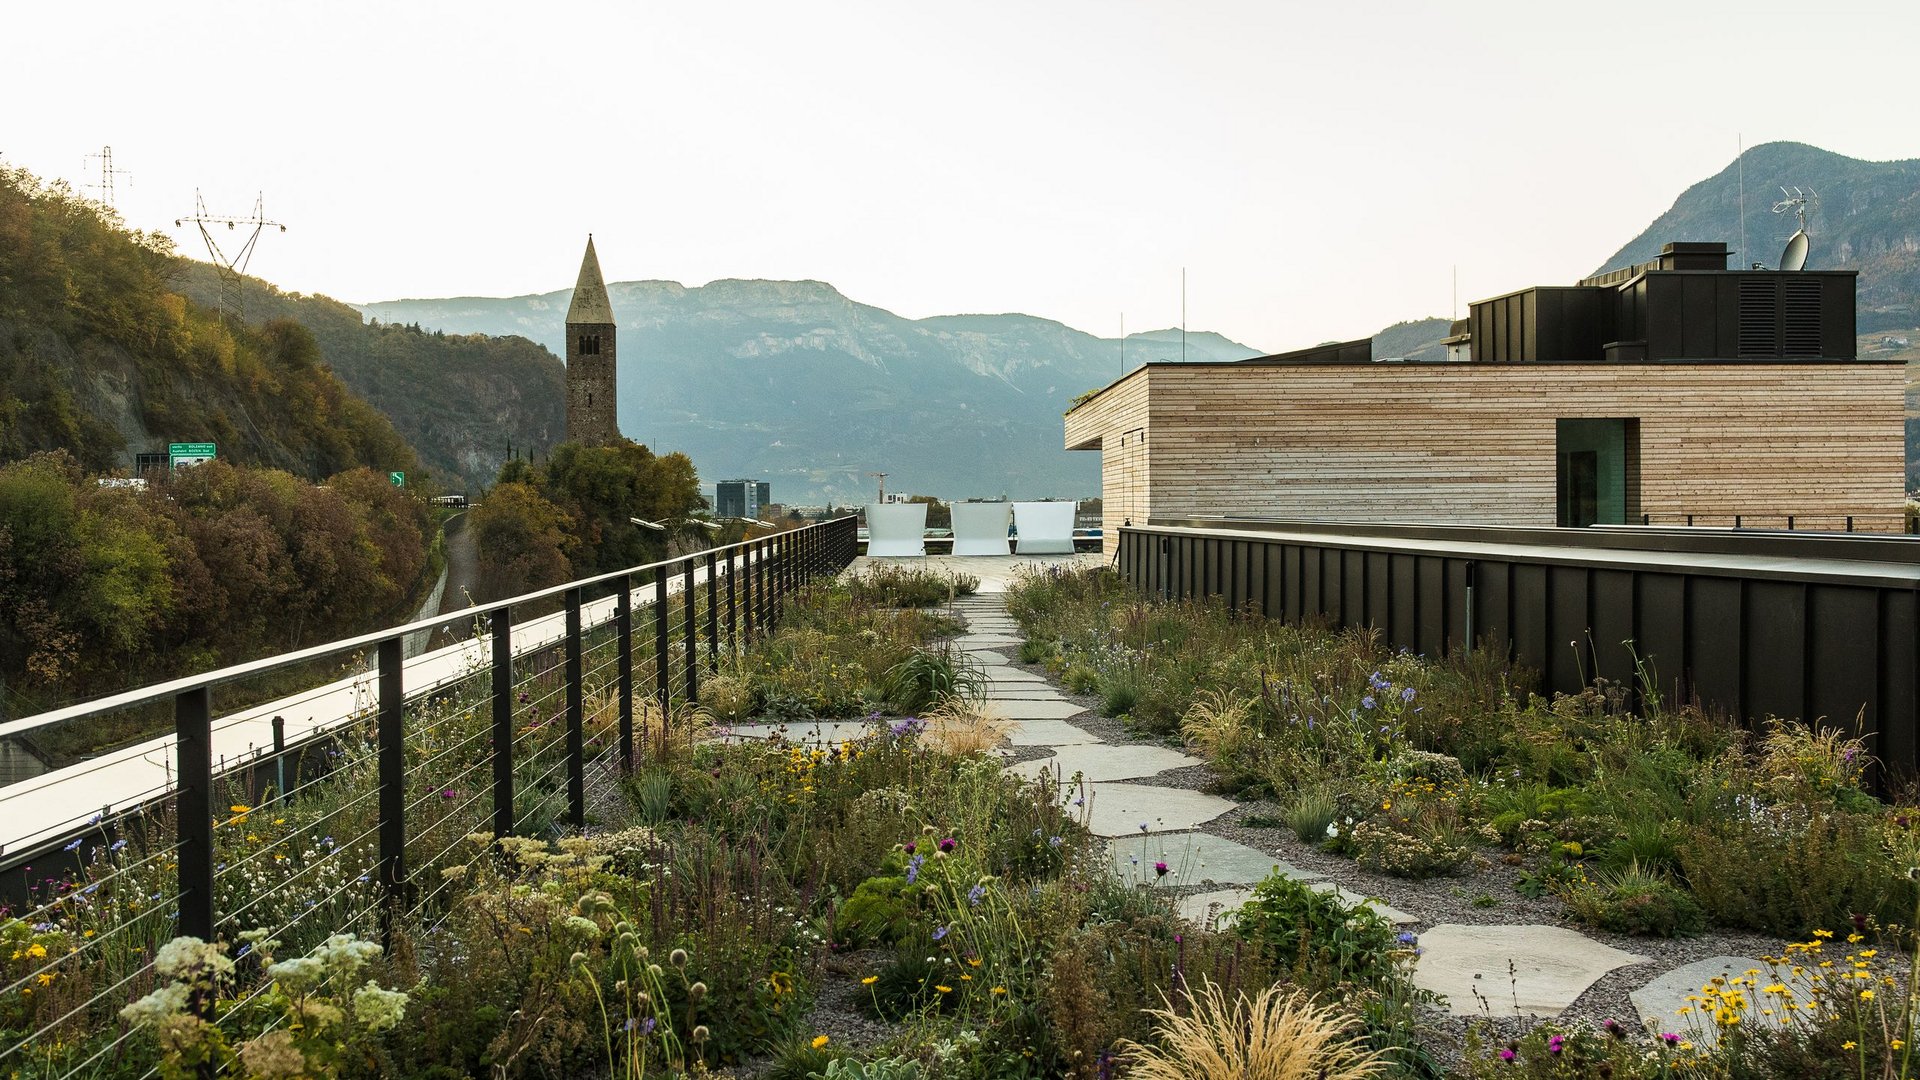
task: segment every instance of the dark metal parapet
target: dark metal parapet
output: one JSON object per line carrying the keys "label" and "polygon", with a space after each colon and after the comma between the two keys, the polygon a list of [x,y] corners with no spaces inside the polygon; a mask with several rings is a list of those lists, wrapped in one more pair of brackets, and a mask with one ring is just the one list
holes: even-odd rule
{"label": "dark metal parapet", "polygon": [[1871,750],[1899,777],[1920,772],[1920,537],[1633,528],[1551,529],[1481,526],[1155,519],[1148,526],[1122,528],[1116,564],[1129,581],[1148,593],[1174,598],[1215,596],[1283,620],[1319,615],[1337,624],[1375,626],[1391,646],[1441,656],[1476,640],[1539,672],[1546,692],[1575,692],[1596,676],[1633,685],[1637,662],[1645,664],[1661,694],[1752,721],[1770,716],[1823,721],[1867,734]]}

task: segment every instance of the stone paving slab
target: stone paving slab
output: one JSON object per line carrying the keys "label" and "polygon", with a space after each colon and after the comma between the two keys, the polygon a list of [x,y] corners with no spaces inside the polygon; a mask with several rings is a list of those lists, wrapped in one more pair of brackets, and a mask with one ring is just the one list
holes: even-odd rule
{"label": "stone paving slab", "polygon": [[1044,686],[989,686],[982,695],[986,701],[1025,702],[1065,702],[1069,700],[1058,691]]}
{"label": "stone paving slab", "polygon": [[1053,757],[1024,762],[1011,770],[1030,778],[1039,776],[1043,772],[1052,773],[1063,781],[1069,781],[1080,772],[1090,781],[1136,779],[1150,777],[1165,770],[1203,763],[1180,752],[1162,747],[1139,745],[1101,745],[1063,746]]}
{"label": "stone paving slab", "polygon": [[1017,668],[1007,667],[1007,668],[987,673],[987,680],[993,685],[1032,685],[1053,687],[1052,683],[1043,676]]}
{"label": "stone paving slab", "polygon": [[1041,719],[1017,722],[1010,725],[1009,738],[1011,745],[1019,747],[1042,746],[1098,745],[1100,741],[1097,737],[1061,719]]}
{"label": "stone paving slab", "polygon": [[977,648],[1005,648],[1022,644],[1025,639],[1009,634],[970,634],[958,639],[963,649],[971,651]]}
{"label": "stone paving slab", "polygon": [[[1668,971],[1629,994],[1638,1014],[1650,1033],[1686,1031],[1690,1020],[1699,1021],[1692,1027],[1709,1041],[1717,1045],[1720,1037],[1719,1025],[1710,1016],[1696,1008],[1693,1015],[1683,1016],[1678,1011],[1693,1004],[1686,999],[1697,994],[1716,977],[1728,980],[1745,976],[1746,971],[1756,970],[1762,974],[1754,977],[1760,988],[1772,983],[1777,974],[1760,959],[1722,954]],[[1748,987],[1748,998],[1760,1006],[1743,1015],[1742,1026],[1757,1023],[1776,1028],[1784,1026],[1788,1012],[1780,1006],[1782,999]],[[1793,1001],[1809,1001],[1814,987],[1807,975],[1795,976],[1783,969],[1776,977],[1793,991]],[[1758,1010],[1772,1008],[1773,1016],[1768,1016]]]}
{"label": "stone paving slab", "polygon": [[1242,888],[1235,888],[1195,894],[1181,898],[1177,908],[1179,916],[1201,927],[1209,927],[1209,918],[1213,919],[1210,929],[1223,930],[1230,927],[1237,912],[1245,903],[1249,890]]}
{"label": "stone paving slab", "polygon": [[1094,835],[1111,838],[1150,832],[1188,832],[1235,808],[1237,804],[1219,797],[1185,789],[1107,782],[1093,785],[1089,829]]}
{"label": "stone paving slab", "polygon": [[1319,880],[1323,875],[1301,869],[1273,855],[1253,847],[1208,834],[1196,833],[1163,833],[1115,839],[1108,845],[1112,861],[1124,878],[1131,875],[1142,880],[1153,879],[1152,864],[1165,860],[1178,884],[1187,885],[1210,882],[1222,885],[1248,886],[1263,880],[1276,869],[1284,876],[1302,881]]}
{"label": "stone paving slab", "polygon": [[1331,881],[1314,881],[1308,886],[1317,891],[1335,893],[1347,907],[1369,906],[1392,924],[1402,926],[1420,922],[1418,917],[1393,907],[1380,898],[1359,893]]}
{"label": "stone paving slab", "polygon": [[1088,711],[1084,707],[1061,698],[1057,701],[1032,701],[1010,700],[996,701],[996,708],[1009,720],[1043,720],[1048,719],[1063,720]]}
{"label": "stone paving slab", "polygon": [[1576,998],[1609,970],[1645,962],[1648,958],[1606,946],[1567,928],[1541,925],[1477,925],[1443,924],[1429,929],[1419,938],[1423,954],[1415,965],[1414,985],[1443,995],[1453,1016],[1554,1017],[1566,1009]]}

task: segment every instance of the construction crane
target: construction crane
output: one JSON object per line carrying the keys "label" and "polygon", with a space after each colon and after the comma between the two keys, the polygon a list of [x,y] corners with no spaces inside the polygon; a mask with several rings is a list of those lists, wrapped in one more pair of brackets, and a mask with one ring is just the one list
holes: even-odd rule
{"label": "construction crane", "polygon": [[884,503],[885,499],[884,483],[885,479],[889,474],[885,472],[868,472],[866,475],[877,478],[878,482],[878,487],[877,502]]}

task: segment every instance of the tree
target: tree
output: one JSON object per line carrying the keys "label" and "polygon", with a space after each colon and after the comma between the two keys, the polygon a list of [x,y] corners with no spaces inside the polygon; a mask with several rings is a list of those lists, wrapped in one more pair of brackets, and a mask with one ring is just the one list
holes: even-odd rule
{"label": "tree", "polygon": [[496,484],[483,504],[470,512],[469,522],[478,554],[476,588],[483,603],[563,583],[572,575],[569,553],[574,546],[568,515],[529,484],[511,481]]}

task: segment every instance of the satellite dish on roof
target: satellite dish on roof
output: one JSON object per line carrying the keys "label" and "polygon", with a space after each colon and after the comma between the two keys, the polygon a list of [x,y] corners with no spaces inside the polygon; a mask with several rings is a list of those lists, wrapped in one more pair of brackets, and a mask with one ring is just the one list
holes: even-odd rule
{"label": "satellite dish on roof", "polygon": [[1803,230],[1795,232],[1789,240],[1781,257],[1779,269],[1783,271],[1798,271],[1804,269],[1810,246],[1809,235]]}

